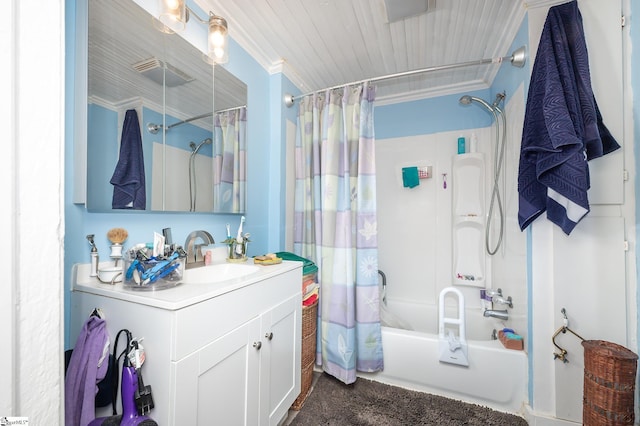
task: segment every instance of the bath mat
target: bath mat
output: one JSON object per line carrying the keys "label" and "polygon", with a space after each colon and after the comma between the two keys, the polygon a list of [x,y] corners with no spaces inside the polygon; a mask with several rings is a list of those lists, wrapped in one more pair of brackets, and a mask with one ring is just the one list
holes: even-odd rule
{"label": "bath mat", "polygon": [[354,384],[346,385],[329,375],[323,373],[318,379],[304,405],[289,425],[304,426],[317,426],[321,425],[342,426],[348,425],[369,426],[425,425],[444,426],[473,425],[482,426],[492,425],[526,426],[528,422],[517,416],[495,411],[488,408],[422,392],[413,391],[360,378]]}

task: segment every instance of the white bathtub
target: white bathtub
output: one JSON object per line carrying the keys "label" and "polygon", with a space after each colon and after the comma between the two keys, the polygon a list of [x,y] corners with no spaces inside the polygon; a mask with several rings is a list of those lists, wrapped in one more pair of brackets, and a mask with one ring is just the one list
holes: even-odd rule
{"label": "white bathtub", "polygon": [[502,411],[518,414],[526,401],[527,383],[527,360],[525,352],[505,349],[499,340],[491,340],[491,333],[494,327],[503,327],[499,322],[483,317],[481,311],[477,308],[465,310],[466,322],[469,366],[465,367],[440,362],[438,354],[437,309],[436,305],[421,305],[414,303],[402,303],[389,300],[387,309],[391,312],[391,316],[387,315],[386,324],[409,323],[417,331],[394,328],[385,325],[383,320],[382,335],[384,358],[384,371],[377,373],[362,373],[362,377],[415,390],[423,391],[489,407]]}

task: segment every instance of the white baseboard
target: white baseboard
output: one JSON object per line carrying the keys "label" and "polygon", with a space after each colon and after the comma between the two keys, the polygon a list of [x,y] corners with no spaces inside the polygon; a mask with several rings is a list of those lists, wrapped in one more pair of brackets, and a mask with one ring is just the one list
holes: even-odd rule
{"label": "white baseboard", "polygon": [[574,422],[560,419],[539,413],[534,412],[529,405],[524,405],[524,416],[529,426],[578,426],[581,424]]}

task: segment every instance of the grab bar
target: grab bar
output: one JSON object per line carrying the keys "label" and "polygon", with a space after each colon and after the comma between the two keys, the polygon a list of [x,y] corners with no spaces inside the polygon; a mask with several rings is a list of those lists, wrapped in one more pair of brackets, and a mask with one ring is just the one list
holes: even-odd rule
{"label": "grab bar", "polygon": [[564,324],[553,334],[552,339],[553,344],[561,353],[554,352],[554,360],[559,359],[565,363],[569,363],[567,358],[568,352],[563,348],[558,345],[555,340],[557,336],[561,333],[565,333],[568,331],[578,338],[582,341],[586,340],[568,327],[568,318],[566,314],[566,309],[562,307],[561,312],[563,315],[563,320]]}
{"label": "grab bar", "polygon": [[[447,325],[458,325],[459,339],[462,344],[466,344],[466,335],[465,306],[464,297],[461,291],[453,287],[447,287],[440,292],[439,299],[439,323],[438,327],[439,339],[445,339],[445,329]],[[457,295],[458,309],[458,317],[445,317],[445,297],[450,293]]]}
{"label": "grab bar", "polygon": [[383,303],[385,306],[387,302],[386,297],[386,276],[384,272],[380,270],[378,270],[378,274],[382,277],[382,292],[383,296],[382,297]]}

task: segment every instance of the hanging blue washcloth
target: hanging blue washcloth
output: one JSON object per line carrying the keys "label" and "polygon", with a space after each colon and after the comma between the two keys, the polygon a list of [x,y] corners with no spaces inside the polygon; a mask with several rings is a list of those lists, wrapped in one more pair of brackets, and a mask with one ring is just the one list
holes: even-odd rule
{"label": "hanging blue washcloth", "polygon": [[590,184],[589,171],[587,161],[621,148],[604,124],[592,91],[586,42],[583,31],[582,18],[576,0],[550,8],[546,19],[532,72],[526,108],[521,148],[518,180],[519,202],[518,216],[520,228],[524,229],[546,210],[548,219],[559,226],[568,235],[576,225],[590,210],[587,194]]}
{"label": "hanging blue washcloth", "polygon": [[404,167],[402,169],[403,187],[414,188],[420,184],[419,179],[419,173],[417,167]]}
{"label": "hanging blue washcloth", "polygon": [[133,109],[126,111],[123,127],[119,155],[119,159],[110,182],[114,187],[112,203],[112,208],[117,209],[131,209],[144,210],[146,207],[146,196],[144,164],[142,142],[138,117],[137,112]]}

